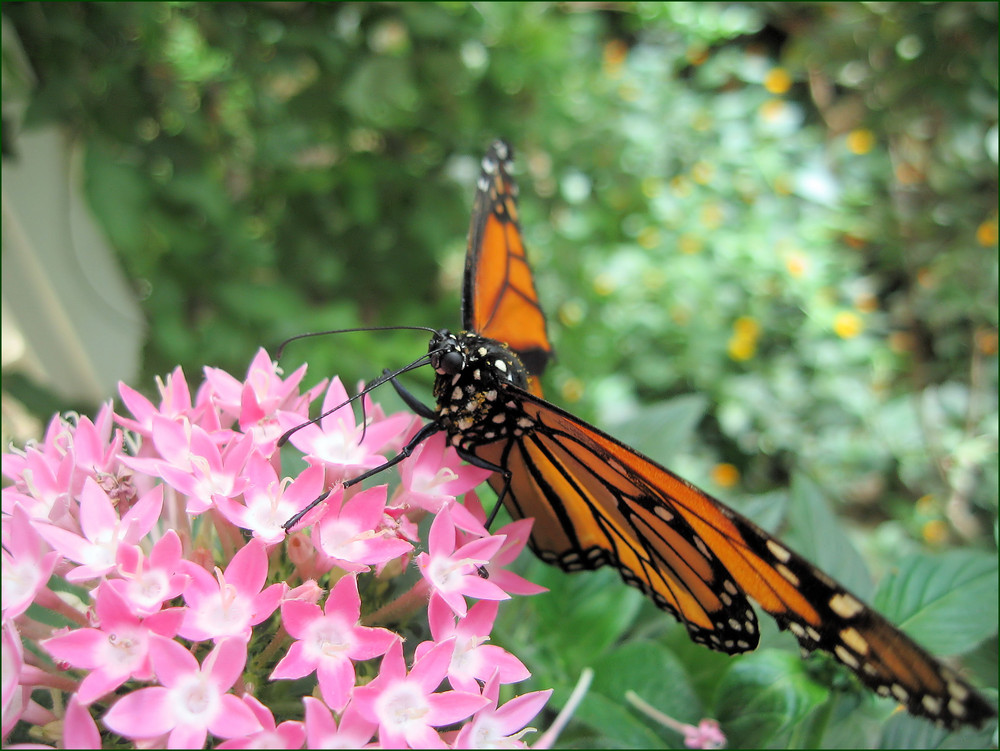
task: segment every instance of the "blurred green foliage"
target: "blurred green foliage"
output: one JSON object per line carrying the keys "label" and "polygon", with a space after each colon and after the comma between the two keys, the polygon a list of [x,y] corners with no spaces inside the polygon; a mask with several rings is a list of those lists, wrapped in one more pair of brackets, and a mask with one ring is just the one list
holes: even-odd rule
{"label": "blurred green foliage", "polygon": [[[6,3],[3,8],[37,75],[23,127],[57,122],[84,141],[87,197],[141,297],[150,326],[143,385],[180,363],[190,375],[209,363],[241,374],[257,348],[306,331],[365,325],[456,326],[464,239],[479,156],[493,137],[506,136],[517,150],[524,229],[560,358],[546,379],[550,396],[727,499],[867,596],[894,585],[879,569],[874,589],[867,566],[927,567],[926,547],[995,548],[997,497],[997,5],[993,3],[856,4],[546,3],[291,3]],[[679,738],[623,704],[622,686],[687,722],[711,713],[723,719],[733,745],[853,745],[933,742],[931,726],[902,716],[883,729],[887,706],[837,682],[821,661],[798,662],[791,639],[766,633],[761,653],[732,661],[689,644],[682,630],[605,572],[569,578],[533,562],[530,573],[555,591],[503,612],[510,645],[562,702],[583,665],[597,668],[595,687],[565,743],[579,746],[680,745]],[[928,639],[946,653],[948,619],[970,618],[953,652],[990,638],[970,660],[981,680],[996,687],[996,607],[982,609],[983,580],[996,582],[996,556],[947,563],[958,583],[940,607],[940,583],[907,596],[909,613],[930,607]],[[299,342],[285,356],[286,369],[308,360],[312,379],[338,373],[349,382],[413,360],[425,347],[420,335],[378,332]],[[856,522],[844,532],[827,503]]]}

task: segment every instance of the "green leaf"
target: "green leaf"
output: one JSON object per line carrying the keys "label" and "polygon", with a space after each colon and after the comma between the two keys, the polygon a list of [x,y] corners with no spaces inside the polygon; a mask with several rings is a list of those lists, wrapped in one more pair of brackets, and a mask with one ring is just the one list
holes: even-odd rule
{"label": "green leaf", "polygon": [[548,646],[573,673],[588,665],[621,637],[634,621],[644,599],[639,592],[624,585],[617,573],[609,569],[568,575],[557,568],[535,561],[526,575],[532,581],[549,588],[549,592],[534,597],[525,605],[538,620],[532,639],[537,647]]}
{"label": "green leaf", "polygon": [[812,480],[801,474],[797,474],[792,477],[789,516],[792,531],[786,536],[793,547],[815,565],[841,583],[844,587],[865,599],[870,598],[873,587],[870,574],[864,561],[845,532],[841,523],[832,512],[821,490]]}
{"label": "green leaf", "polygon": [[829,697],[828,690],[814,682],[806,672],[803,661],[796,655],[772,650],[766,650],[745,656],[736,661],[720,681],[716,696],[716,717],[722,724],[734,747],[764,747],[774,743],[779,735],[800,724]]}
{"label": "green leaf", "polygon": [[918,555],[903,559],[895,572],[883,579],[874,599],[874,606],[934,654],[951,655],[969,651],[984,639],[997,633],[998,585],[997,556],[975,551],[952,551],[941,555]]}
{"label": "green leaf", "polygon": [[642,701],[668,716],[695,725],[703,715],[702,707],[689,683],[683,666],[670,650],[655,642],[647,641],[634,641],[605,653],[591,663],[594,673],[593,682],[577,716],[578,720],[598,731],[608,747],[641,747],[662,746],[665,739],[678,746],[681,734],[660,724],[630,704],[627,694],[631,691]]}
{"label": "green leaf", "polygon": [[609,431],[623,442],[650,456],[656,457],[660,463],[669,463],[671,458],[691,445],[694,440],[695,430],[707,411],[708,401],[703,395],[691,394],[643,407],[642,411],[621,422],[609,424]]}
{"label": "green leaf", "polygon": [[89,142],[84,159],[85,190],[89,204],[112,244],[121,252],[137,252],[143,247],[145,218],[151,196],[150,183],[144,174],[139,169],[112,152],[100,141]]}
{"label": "green leaf", "polygon": [[900,711],[893,715],[884,725],[878,748],[885,749],[953,749],[992,748],[996,745],[994,739],[995,729],[988,724],[984,729],[965,727],[950,732],[927,721]]}

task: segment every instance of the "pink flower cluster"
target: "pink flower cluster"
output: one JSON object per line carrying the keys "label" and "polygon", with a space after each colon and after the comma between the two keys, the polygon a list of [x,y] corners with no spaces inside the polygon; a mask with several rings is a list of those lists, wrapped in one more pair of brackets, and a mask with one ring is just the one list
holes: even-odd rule
{"label": "pink flower cluster", "polygon": [[[524,680],[530,674],[517,658],[487,641],[501,600],[542,590],[504,568],[526,543],[530,521],[515,522],[491,534],[473,490],[489,473],[462,463],[440,434],[426,441],[400,467],[392,495],[386,486],[342,488],[342,481],[385,463],[420,427],[411,414],[387,414],[366,398],[361,426],[348,406],[293,434],[290,447],[277,448],[280,434],[307,421],[309,405],[323,393],[323,412],[348,399],[339,379],[299,393],[305,367],[284,378],[262,349],[242,381],[211,367],[194,398],[179,367],[160,384],[159,406],[123,384],[119,393],[129,416],[103,407],[96,418],[55,416],[42,441],[4,455],[2,628],[2,739],[93,749],[124,738],[143,748],[354,747],[523,747],[522,734],[552,692],[538,691],[500,702],[500,686]],[[289,535],[281,525],[326,491],[330,495]],[[391,626],[423,624],[431,639],[411,646]]]}

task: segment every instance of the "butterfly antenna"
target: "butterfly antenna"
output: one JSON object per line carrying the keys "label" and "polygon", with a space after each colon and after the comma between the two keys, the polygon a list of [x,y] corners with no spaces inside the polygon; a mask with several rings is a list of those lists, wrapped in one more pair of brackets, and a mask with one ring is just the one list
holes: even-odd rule
{"label": "butterfly antenna", "polygon": [[[316,424],[325,417],[342,408],[351,404],[381,385],[404,373],[429,364],[431,355],[429,353],[394,371],[389,371],[374,380],[355,395],[338,405],[326,411],[314,418],[287,431],[278,439],[277,446],[282,447],[295,432],[309,425]],[[416,327],[404,327],[408,328],[418,328]]]}
{"label": "butterfly antenna", "polygon": [[376,331],[407,330],[420,331],[432,333],[436,333],[435,329],[429,327],[419,326],[382,326],[349,328],[303,333],[290,337],[282,342],[279,346],[274,359],[280,359],[286,346],[297,340],[313,337],[345,333],[354,333]]}
{"label": "butterfly antenna", "polygon": [[367,429],[366,400],[363,397],[360,401],[361,411],[361,422],[362,428],[361,435],[359,439],[359,443],[364,441],[366,435]]}

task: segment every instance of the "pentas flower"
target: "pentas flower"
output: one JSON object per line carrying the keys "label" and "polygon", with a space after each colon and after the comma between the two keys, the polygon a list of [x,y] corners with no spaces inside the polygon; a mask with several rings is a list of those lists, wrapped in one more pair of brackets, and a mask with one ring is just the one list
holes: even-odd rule
{"label": "pentas flower", "polygon": [[[498,707],[494,686],[528,677],[522,662],[488,640],[501,598],[539,589],[503,569],[526,542],[531,521],[522,520],[491,536],[473,489],[487,473],[462,465],[440,435],[425,443],[408,459],[378,475],[375,486],[343,488],[341,480],[381,466],[415,434],[416,417],[387,413],[365,397],[362,426],[347,406],[294,434],[292,445],[277,449],[277,433],[302,424],[321,393],[326,410],[348,399],[339,379],[301,391],[304,369],[285,378],[261,350],[242,381],[211,367],[195,392],[179,368],[159,384],[159,405],[122,383],[123,415],[104,405],[95,418],[54,416],[40,441],[4,455],[3,522],[3,738],[5,745],[45,742],[70,747],[121,746],[123,738],[140,747],[301,747],[422,746],[485,742],[521,746],[529,714],[542,706],[537,694]],[[319,497],[323,500],[288,532],[283,525]],[[433,638],[404,653],[429,630]]]}
{"label": "pentas flower", "polygon": [[419,553],[416,560],[421,573],[432,589],[434,596],[441,597],[458,616],[465,616],[467,612],[466,596],[482,599],[497,600],[510,599],[508,595],[492,581],[480,575],[479,567],[487,563],[500,549],[506,538],[502,536],[495,536],[478,539],[456,548],[457,531],[450,513],[447,509],[437,515],[432,523],[428,540],[429,553]]}
{"label": "pentas flower", "polygon": [[127,604],[133,613],[139,616],[154,615],[167,601],[181,595],[189,580],[189,576],[181,571],[182,545],[177,533],[171,529],[153,545],[148,559],[139,545],[119,545],[117,560],[117,573],[120,578],[107,580],[105,584],[116,591]]}
{"label": "pentas flower", "polygon": [[493,675],[502,684],[519,682],[529,677],[530,673],[520,660],[499,647],[486,644],[498,610],[498,602],[482,600],[470,608],[466,616],[457,621],[451,609],[442,598],[432,597],[429,604],[428,617],[433,641],[426,641],[417,646],[414,657],[418,659],[438,643],[454,638],[455,646],[447,673],[448,679],[453,688],[468,691],[475,691]]}
{"label": "pentas flower", "polygon": [[454,747],[460,749],[482,749],[517,748],[522,746],[521,739],[530,729],[525,727],[538,713],[548,700],[552,693],[551,689],[529,693],[514,698],[498,708],[499,688],[502,682],[498,669],[485,684],[481,695],[490,701],[473,716],[472,720],[459,731],[454,741]]}
{"label": "pentas flower", "polygon": [[134,418],[118,415],[117,420],[123,427],[141,436],[151,437],[155,431],[152,422],[154,418],[166,418],[172,420],[181,416],[189,420],[205,411],[207,404],[200,404],[196,411],[193,407],[187,382],[180,365],[164,380],[156,379],[161,396],[160,408],[155,407],[150,400],[124,383],[119,384],[119,393],[123,402]]}
{"label": "pentas flower", "polygon": [[325,501],[329,507],[319,524],[314,529],[314,540],[318,549],[327,559],[328,565],[355,572],[368,570],[370,565],[382,563],[409,553],[413,548],[409,543],[395,536],[392,530],[384,525],[384,513],[387,497],[387,487],[383,485],[359,492],[345,503],[343,489],[338,490]]}
{"label": "pentas flower", "polygon": [[324,702],[332,709],[342,711],[346,705],[356,681],[354,662],[383,655],[399,637],[388,629],[364,627],[359,624],[361,603],[356,576],[350,575],[342,578],[332,589],[322,613],[317,605],[301,601],[285,601],[281,606],[282,619],[288,632],[297,639],[271,675],[272,679],[297,679],[316,671]]}
{"label": "pentas flower", "polygon": [[366,747],[373,737],[378,728],[378,724],[363,717],[355,704],[349,704],[340,716],[339,724],[334,718],[330,710],[320,701],[311,697],[305,697],[303,701],[305,708],[305,719],[308,747],[315,749],[356,749]]}
{"label": "pentas flower", "polygon": [[240,738],[220,743],[216,748],[225,749],[249,749],[276,748],[297,749],[301,747],[305,739],[305,730],[304,723],[297,721],[287,721],[277,724],[271,710],[254,697],[246,693],[242,698],[261,726],[260,730]]}
{"label": "pentas flower", "polygon": [[285,536],[284,523],[321,494],[323,489],[324,475],[322,467],[308,467],[292,482],[281,482],[271,462],[260,451],[254,451],[250,456],[245,468],[247,485],[241,499],[220,495],[213,496],[215,505],[227,519],[240,528],[247,530],[267,544],[279,543]]}
{"label": "pentas flower", "polygon": [[219,442],[228,436],[213,435],[199,426],[184,420],[175,421],[153,416],[153,438],[154,444],[162,459],[128,459],[124,461],[129,467],[162,477],[167,483],[188,498],[187,511],[193,515],[210,509],[216,496],[230,497],[241,494],[247,484],[244,469],[254,445],[252,435],[240,436],[219,448]]}
{"label": "pentas flower", "polygon": [[451,507],[457,497],[470,491],[483,483],[492,473],[486,470],[463,463],[454,448],[447,446],[444,432],[439,432],[419,445],[413,453],[409,461],[404,463],[400,470],[403,492],[394,501],[394,505],[413,505],[435,514],[446,506]]}
{"label": "pentas flower", "polygon": [[266,581],[268,564],[263,542],[254,539],[234,555],[224,574],[217,566],[214,577],[195,563],[186,562],[184,570],[191,580],[184,592],[184,598],[187,605],[183,623],[179,630],[180,636],[197,641],[212,639],[217,641],[229,637],[239,637],[245,641],[249,639],[253,627],[269,617],[277,607],[288,586],[283,583],[276,583],[262,589]]}
{"label": "pentas flower", "polygon": [[[379,421],[358,425],[349,405],[333,410],[348,400],[347,393],[339,378],[334,378],[329,385],[322,406],[322,414],[334,409],[317,423],[306,425],[291,435],[290,442],[307,455],[307,462],[326,467],[328,481],[333,482],[339,481],[376,467],[383,463],[386,457],[381,453],[389,442],[403,432],[413,419],[411,415],[400,413]],[[279,416],[282,427],[288,430],[302,425],[302,417],[282,411]]]}
{"label": "pentas flower", "polygon": [[82,581],[104,575],[114,568],[119,547],[124,544],[133,544],[149,533],[159,517],[163,501],[162,487],[158,486],[146,494],[120,518],[111,499],[92,478],[87,478],[80,497],[79,524],[83,535],[49,524],[36,522],[34,526],[39,535],[66,558],[81,565],[65,575],[68,581]]}
{"label": "pentas flower", "polygon": [[[532,519],[520,519],[504,526],[496,531],[496,535],[505,537],[504,543],[493,557],[482,566],[488,578],[504,591],[512,595],[533,595],[548,591],[545,587],[532,583],[505,567],[510,564],[519,556],[528,542],[533,521]],[[475,519],[485,522],[486,515],[475,492],[468,492],[465,497],[463,508]]]}
{"label": "pentas flower", "polygon": [[44,589],[61,556],[57,551],[51,551],[34,529],[27,511],[22,506],[14,506],[9,517],[4,517],[2,561],[2,612],[5,619],[16,619],[30,606],[40,591]]}
{"label": "pentas flower", "polygon": [[450,640],[437,645],[414,663],[412,670],[406,672],[401,642],[395,641],[383,659],[379,675],[366,685],[355,689],[354,700],[362,717],[378,724],[380,745],[390,748],[445,748],[446,744],[435,729],[461,721],[488,704],[488,700],[478,693],[455,691],[435,692],[447,672],[455,642]]}
{"label": "pentas flower", "polygon": [[179,608],[167,608],[141,620],[130,611],[122,597],[106,583],[99,587],[95,605],[98,627],[72,630],[41,642],[51,656],[73,667],[91,670],[80,684],[76,698],[85,705],[114,690],[130,678],[147,681],[153,678],[149,655],[150,636],[154,633],[170,638],[177,634],[184,612]]}
{"label": "pentas flower", "polygon": [[260,731],[261,725],[249,707],[234,695],[227,693],[240,676],[246,661],[246,646],[240,639],[232,638],[221,640],[200,665],[191,653],[175,641],[153,635],[150,648],[154,670],[161,686],[140,689],[119,699],[104,716],[103,721],[110,729],[126,737],[139,740],[167,736],[167,748],[198,748],[204,745],[208,733],[224,738],[242,737]]}

